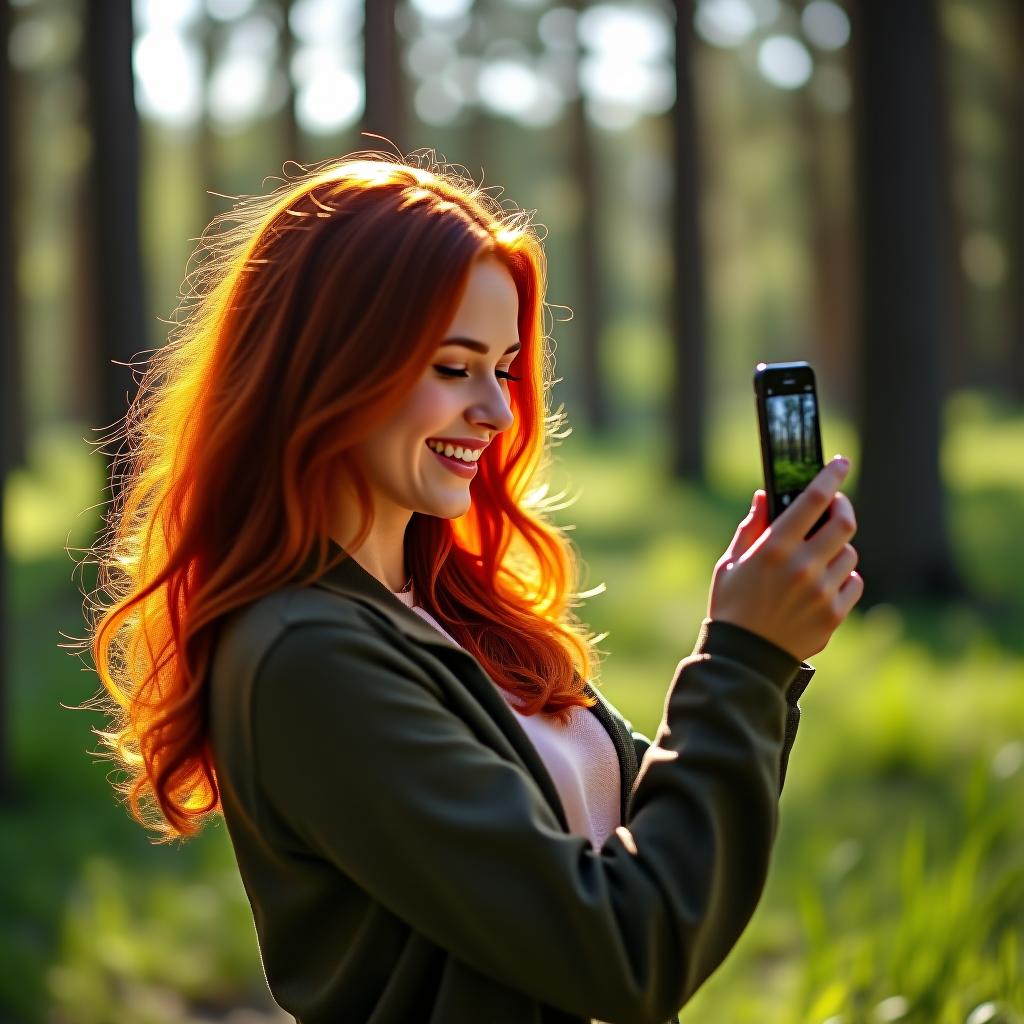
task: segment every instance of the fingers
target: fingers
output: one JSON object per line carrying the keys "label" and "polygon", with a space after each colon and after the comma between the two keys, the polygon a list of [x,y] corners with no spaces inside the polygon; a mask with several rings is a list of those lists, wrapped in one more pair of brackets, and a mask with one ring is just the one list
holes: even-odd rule
{"label": "fingers", "polygon": [[844,463],[837,456],[818,473],[790,506],[772,523],[772,534],[785,544],[796,544],[802,542],[816,522],[830,506],[849,469],[849,462]]}
{"label": "fingers", "polygon": [[766,496],[764,490],[756,490],[754,495],[751,507],[747,515],[739,524],[732,540],[719,562],[725,563],[730,562],[740,558],[765,530],[767,524],[766,503]]}
{"label": "fingers", "polygon": [[839,591],[857,564],[859,559],[858,551],[851,545],[846,543],[841,550],[827,566],[823,578],[823,585],[827,591]]}
{"label": "fingers", "polygon": [[843,621],[862,596],[864,591],[864,581],[858,572],[851,572],[837,593],[833,607],[839,622]]}
{"label": "fingers", "polygon": [[835,495],[829,508],[829,518],[821,529],[805,543],[805,551],[810,558],[824,564],[828,564],[844,546],[855,536],[857,529],[856,516],[851,502],[845,494],[840,492]]}

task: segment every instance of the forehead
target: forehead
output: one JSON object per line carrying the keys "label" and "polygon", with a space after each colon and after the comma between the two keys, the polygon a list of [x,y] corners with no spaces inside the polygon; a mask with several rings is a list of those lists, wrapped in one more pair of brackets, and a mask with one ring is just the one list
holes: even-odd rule
{"label": "forehead", "polygon": [[[485,257],[475,261],[469,270],[465,291],[447,334],[465,333],[471,336],[481,336],[470,329],[475,326],[486,330],[484,340],[511,343],[517,340],[518,294],[512,275],[504,264],[492,257]],[[510,329],[513,333],[511,337],[507,336]]]}

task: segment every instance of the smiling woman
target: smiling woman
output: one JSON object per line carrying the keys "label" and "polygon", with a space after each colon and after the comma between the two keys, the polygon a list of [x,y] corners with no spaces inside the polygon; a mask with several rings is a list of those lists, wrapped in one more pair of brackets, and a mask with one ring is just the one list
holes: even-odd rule
{"label": "smiling woman", "polygon": [[[581,688],[594,667],[591,642],[569,608],[577,569],[571,545],[527,497],[537,486],[548,431],[557,431],[561,417],[544,409],[550,371],[544,332],[544,253],[525,212],[507,210],[445,166],[422,167],[370,151],[322,164],[267,196],[247,198],[204,235],[197,256],[206,258],[186,317],[167,346],[155,353],[123,432],[135,451],[100,557],[103,588],[116,598],[97,618],[91,647],[117,727],[101,736],[130,775],[124,790],[135,817],[168,838],[193,834],[201,820],[219,807],[219,792],[208,742],[204,685],[218,626],[229,613],[305,574],[314,579],[340,547],[381,583],[398,589],[412,574],[424,608],[449,620],[453,634],[503,688],[522,697],[528,710],[565,716],[568,708],[594,704]],[[474,466],[456,464],[453,439],[480,451]],[[507,651],[522,636],[531,642],[513,663]],[[513,384],[508,370],[513,356],[521,370]],[[444,438],[443,455],[426,444]]]}
{"label": "smiling woman", "polygon": [[[549,437],[564,437],[562,412],[547,409],[554,367],[545,331],[545,254],[528,218],[442,166],[370,152],[325,162],[267,195],[238,202],[227,231],[203,233],[190,308],[168,344],[153,355],[123,429],[129,459],[98,555],[103,605],[91,597],[89,640],[111,726],[98,736],[127,777],[115,784],[135,817],[165,841],[194,835],[205,820],[222,813],[253,914],[266,979],[276,1000],[302,1024],[348,1021],[520,1024],[664,1023],[719,964],[743,931],[763,888],[800,693],[814,670],[777,644],[741,625],[742,600],[721,601],[722,620],[702,623],[694,656],[679,662],[656,744],[635,730],[593,685],[596,640],[576,616],[578,564],[567,535],[547,519],[560,494],[546,499]],[[767,558],[733,586],[741,595],[766,592],[752,572],[781,563]],[[802,591],[792,599],[820,614]]]}

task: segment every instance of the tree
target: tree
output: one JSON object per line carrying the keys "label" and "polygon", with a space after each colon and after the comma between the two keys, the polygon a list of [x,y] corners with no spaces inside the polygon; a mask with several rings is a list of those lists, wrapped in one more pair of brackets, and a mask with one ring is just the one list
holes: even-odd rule
{"label": "tree", "polygon": [[134,96],[132,64],[133,26],[131,0],[106,0],[85,4],[85,30],[82,49],[88,93],[88,117],[92,147],[87,186],[92,198],[88,268],[95,301],[96,333],[100,364],[101,424],[106,430],[123,418],[136,385],[128,365],[136,354],[149,347],[143,312],[143,287],[139,227],[139,128]]}
{"label": "tree", "polygon": [[[4,473],[26,462],[26,426],[22,380],[23,367],[17,282],[17,252],[15,224],[13,218],[16,203],[8,201],[0,204],[0,306],[5,312],[0,321],[0,337],[4,359],[3,386],[3,421],[4,425],[3,456]],[[15,160],[17,131],[17,91],[15,77],[7,55],[10,51],[8,41],[11,29],[11,13],[8,0],[0,1],[0,44],[3,56],[0,86],[0,193],[7,197],[13,196],[18,176]]]}
{"label": "tree", "polygon": [[[488,180],[488,173],[494,166],[498,133],[486,105],[477,92],[468,108],[466,121],[461,134],[460,147],[466,154],[465,164],[474,181]],[[492,35],[492,13],[488,0],[474,0],[469,29],[466,34],[467,42],[466,50],[474,57],[480,57]]]}
{"label": "tree", "polygon": [[[579,38],[573,55],[577,93],[569,106],[567,131],[570,164],[573,179],[580,193],[580,214],[575,245],[579,289],[572,319],[576,322],[576,339],[580,355],[580,393],[588,426],[592,431],[604,433],[612,426],[600,361],[600,327],[603,320],[600,247],[600,204],[597,170],[579,75]],[[577,15],[583,11],[583,0],[574,0],[573,7]]]}
{"label": "tree", "polygon": [[1007,383],[1011,399],[1024,404],[1024,188],[1021,184],[1024,179],[1024,70],[1024,14],[1024,4],[1015,1],[1009,5],[1011,11],[1013,40],[1016,59],[1010,82],[1009,138],[1010,142],[1008,180],[1012,183],[1009,199],[1011,213],[1010,232],[1010,258],[1009,265],[1011,280],[1009,291],[1011,301]]}
{"label": "tree", "polygon": [[[16,250],[12,203],[6,199],[12,195],[16,173],[14,165],[15,131],[13,75],[8,57],[11,15],[8,0],[0,0],[0,41],[2,61],[0,97],[0,193],[5,199],[0,205],[0,307],[5,311],[0,320],[0,348],[3,354],[3,409],[2,480],[4,484],[12,467],[24,462],[25,446],[21,378],[21,356],[16,277]],[[9,762],[8,731],[8,696],[11,690],[10,679],[9,612],[7,606],[7,547],[0,541],[0,802],[10,800],[14,794],[13,769]],[[0,503],[0,540],[4,536],[3,502]]]}
{"label": "tree", "polygon": [[[365,0],[364,17],[364,69],[365,103],[361,130],[385,137],[404,153],[403,96],[398,40],[395,21],[397,0]],[[366,148],[376,148],[374,139],[363,139]]]}
{"label": "tree", "polygon": [[196,159],[201,186],[204,194],[203,220],[208,223],[220,210],[220,200],[211,192],[216,192],[219,185],[218,176],[217,141],[212,122],[210,97],[213,76],[221,43],[221,26],[210,15],[205,5],[197,20],[197,32],[199,48],[202,55],[202,88],[203,104],[196,149]]}
{"label": "tree", "polygon": [[285,100],[282,110],[283,141],[286,160],[293,160],[301,162],[303,154],[303,142],[296,112],[296,96],[295,81],[292,71],[292,62],[295,51],[295,39],[291,29],[290,18],[292,0],[274,0],[281,25],[278,50],[279,72],[285,85]]}
{"label": "tree", "polygon": [[862,443],[857,500],[858,533],[856,543],[865,584],[863,606],[900,597],[948,597],[966,592],[952,559],[947,535],[944,490],[940,474],[941,413],[946,387],[949,350],[949,294],[946,286],[949,215],[948,175],[939,164],[948,159],[940,71],[940,45],[935,0],[864,0],[854,10],[856,85],[859,93],[856,113],[862,312],[860,319],[862,370],[858,415]]}
{"label": "tree", "polygon": [[674,397],[668,408],[670,455],[670,473],[675,477],[701,481],[705,474],[704,446],[706,409],[705,345],[706,341],[704,281],[699,199],[699,153],[693,66],[696,43],[693,25],[695,0],[681,0],[676,6],[675,46],[676,100],[672,113],[673,161],[675,172],[675,187],[671,216],[672,243],[675,267],[672,308],[673,370],[674,379],[669,393]]}
{"label": "tree", "polygon": [[855,330],[854,261],[851,240],[853,225],[848,205],[829,184],[828,153],[840,141],[830,137],[837,134],[834,122],[839,120],[835,114],[823,112],[807,86],[796,90],[796,112],[801,128],[803,154],[801,187],[804,191],[811,276],[810,296],[811,360],[818,372],[819,389],[841,412],[850,413],[854,403]]}

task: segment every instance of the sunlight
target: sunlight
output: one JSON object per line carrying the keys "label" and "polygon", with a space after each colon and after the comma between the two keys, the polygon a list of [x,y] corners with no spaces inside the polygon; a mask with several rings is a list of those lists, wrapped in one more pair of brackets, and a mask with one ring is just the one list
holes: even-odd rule
{"label": "sunlight", "polygon": [[629,128],[641,117],[661,113],[669,109],[675,98],[674,74],[670,63],[673,51],[671,26],[663,12],[652,6],[620,7],[608,4],[599,4],[586,10],[578,18],[578,35],[585,52],[580,62],[580,85],[586,97],[588,117],[605,130],[617,131]]}
{"label": "sunlight", "polygon": [[808,81],[813,70],[813,63],[809,52],[803,44],[791,36],[777,35],[765,39],[758,51],[758,67],[765,80],[780,88],[793,89],[799,88]]}
{"label": "sunlight", "polygon": [[[606,123],[602,126],[610,127],[613,120],[617,128],[633,122],[640,116],[661,113],[669,109],[674,101],[675,89],[673,72],[668,64],[652,65],[630,61],[610,53],[585,56],[580,67],[581,82],[588,99],[593,100]],[[613,114],[613,110],[621,111],[619,115]],[[628,115],[627,122],[621,120]]]}
{"label": "sunlight", "polygon": [[297,114],[305,127],[314,132],[327,133],[353,124],[362,112],[364,100],[363,77],[346,68],[335,67],[330,70],[323,69],[306,85],[299,90],[296,104]]}
{"label": "sunlight", "polygon": [[423,17],[441,20],[458,18],[468,13],[473,5],[473,0],[411,0],[411,6],[417,10]]}
{"label": "sunlight", "polygon": [[247,120],[257,114],[265,105],[268,80],[268,63],[248,56],[237,56],[217,66],[210,81],[209,110],[212,118],[224,127]]}
{"label": "sunlight", "polygon": [[363,23],[363,5],[355,0],[295,0],[291,7],[289,25],[296,39],[328,48],[333,44],[361,35]]}
{"label": "sunlight", "polygon": [[186,45],[180,34],[172,27],[156,27],[136,38],[133,48],[133,66],[137,84],[136,99],[141,113],[172,123],[187,124],[198,118],[200,108],[200,82],[201,72],[199,56],[194,46]]}
{"label": "sunlight", "polygon": [[757,18],[754,9],[747,0],[703,0],[698,5],[694,22],[697,33],[705,41],[719,47],[729,48],[738,46],[747,40],[756,28]]}
{"label": "sunlight", "polygon": [[670,35],[667,19],[654,8],[639,6],[627,8],[606,4],[588,7],[578,18],[578,29],[581,42],[590,49],[614,54],[624,60],[641,61],[656,61],[670,56]]}
{"label": "sunlight", "polygon": [[830,0],[813,0],[804,9],[801,15],[801,21],[804,32],[809,40],[817,47],[824,50],[837,50],[845,45],[850,35],[850,24],[848,16],[838,5]]}
{"label": "sunlight", "polygon": [[540,91],[538,77],[531,67],[520,61],[507,59],[490,61],[482,68],[479,78],[479,89],[481,97],[492,110],[510,116],[517,116],[527,110],[536,100]]}
{"label": "sunlight", "polygon": [[229,22],[246,15],[252,10],[255,0],[206,0],[206,10],[210,17],[223,22]]}
{"label": "sunlight", "polygon": [[194,20],[201,12],[201,0],[133,0],[133,15],[137,25],[142,29],[178,28]]}

